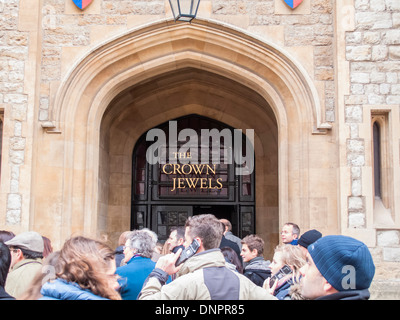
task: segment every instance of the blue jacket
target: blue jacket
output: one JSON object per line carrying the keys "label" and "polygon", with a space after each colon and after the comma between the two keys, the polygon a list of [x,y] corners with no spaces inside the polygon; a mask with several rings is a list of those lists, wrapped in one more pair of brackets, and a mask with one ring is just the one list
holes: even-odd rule
{"label": "blue jacket", "polygon": [[109,300],[105,298],[94,294],[90,291],[86,289],[82,289],[78,284],[66,281],[62,279],[57,279],[52,281],[44,283],[40,291],[43,297],[39,300]]}
{"label": "blue jacket", "polygon": [[117,268],[116,273],[121,277],[120,281],[121,285],[120,293],[123,300],[136,300],[138,295],[140,292],[146,279],[155,267],[155,263],[149,258],[139,256],[135,256],[129,260],[127,264],[121,267]]}

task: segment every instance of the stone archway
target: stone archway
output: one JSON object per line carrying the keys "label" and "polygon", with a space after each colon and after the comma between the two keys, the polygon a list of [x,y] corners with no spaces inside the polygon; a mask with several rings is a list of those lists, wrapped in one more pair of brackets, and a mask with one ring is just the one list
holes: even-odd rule
{"label": "stone archway", "polygon": [[[113,215],[111,222],[108,199],[112,199],[113,193],[108,182],[115,178],[107,175],[114,161],[103,161],[109,148],[119,148],[126,153],[131,152],[136,139],[146,130],[165,120],[166,112],[155,113],[145,105],[151,100],[157,100],[160,89],[167,98],[180,86],[169,87],[162,76],[175,74],[178,78],[182,70],[198,70],[204,75],[224,78],[223,90],[228,91],[227,83],[233,84],[239,89],[254,92],[255,101],[250,104],[254,107],[246,111],[253,115],[249,121],[241,108],[227,112],[228,106],[221,100],[220,109],[206,101],[207,95],[201,95],[201,91],[214,89],[197,79],[197,83],[184,83],[189,88],[198,87],[199,100],[174,99],[169,101],[168,117],[177,117],[189,113],[197,113],[217,120],[222,117],[227,124],[239,128],[259,128],[260,132],[256,139],[257,156],[263,157],[267,151],[262,134],[275,125],[276,163],[279,173],[276,178],[279,197],[277,206],[269,208],[267,202],[261,202],[265,210],[275,210],[274,216],[279,217],[279,224],[290,219],[301,219],[308,223],[308,207],[299,206],[310,197],[308,183],[309,138],[312,133],[324,133],[330,126],[324,123],[316,90],[310,78],[301,66],[285,52],[275,46],[220,23],[200,20],[188,25],[165,20],[125,34],[96,47],[75,65],[60,86],[52,111],[52,123],[45,126],[47,131],[60,130],[62,135],[43,135],[38,148],[56,144],[61,152],[63,166],[55,170],[62,183],[52,188],[53,198],[59,202],[59,217],[61,240],[76,232],[98,234],[100,229],[109,234],[110,224],[116,223],[118,214],[123,218],[124,212]],[[140,94],[140,86],[145,83],[155,94],[135,103],[134,119],[126,115],[125,111],[110,105],[124,105]],[[119,127],[111,123],[127,124],[131,121],[132,128],[129,136],[122,145],[107,146],[107,136],[118,135]],[[35,203],[35,213],[49,205],[47,199]],[[263,175],[266,179],[260,187],[270,179],[267,167]],[[130,88],[136,88],[135,97],[131,96]],[[37,175],[47,168],[38,166]],[[129,167],[122,157],[120,165]],[[109,125],[111,130],[103,130]],[[293,212],[289,208],[297,208]]]}
{"label": "stone archway", "polygon": [[[137,140],[148,130],[165,121],[191,114],[195,114],[223,122],[235,128],[255,130],[256,188],[266,192],[256,192],[256,232],[267,238],[274,235],[273,245],[277,244],[276,231],[279,227],[278,222],[278,129],[275,116],[265,99],[251,89],[228,78],[195,68],[184,68],[156,76],[129,88],[120,93],[109,105],[104,115],[101,128],[101,147],[100,168],[106,173],[100,183],[108,190],[109,197],[103,199],[101,205],[107,212],[107,219],[100,223],[114,239],[130,225],[132,176],[132,153]],[[113,221],[112,226],[106,222]]]}

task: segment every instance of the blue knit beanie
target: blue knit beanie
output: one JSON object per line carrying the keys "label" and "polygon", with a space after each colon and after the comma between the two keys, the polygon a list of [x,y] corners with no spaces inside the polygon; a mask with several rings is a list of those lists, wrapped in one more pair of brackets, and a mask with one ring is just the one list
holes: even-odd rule
{"label": "blue knit beanie", "polygon": [[369,250],[365,244],[351,237],[339,235],[324,236],[314,243],[308,246],[308,250],[317,268],[323,277],[338,291],[351,290],[361,290],[369,288],[375,273],[375,266]]}

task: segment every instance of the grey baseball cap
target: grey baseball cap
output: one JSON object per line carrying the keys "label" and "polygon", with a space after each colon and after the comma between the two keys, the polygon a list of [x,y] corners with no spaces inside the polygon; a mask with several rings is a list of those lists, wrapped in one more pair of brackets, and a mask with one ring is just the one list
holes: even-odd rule
{"label": "grey baseball cap", "polygon": [[22,249],[30,250],[36,252],[43,252],[44,248],[44,244],[42,236],[38,233],[33,231],[27,231],[29,232],[24,232],[17,235],[13,238],[10,240],[4,243],[8,246],[18,247]]}

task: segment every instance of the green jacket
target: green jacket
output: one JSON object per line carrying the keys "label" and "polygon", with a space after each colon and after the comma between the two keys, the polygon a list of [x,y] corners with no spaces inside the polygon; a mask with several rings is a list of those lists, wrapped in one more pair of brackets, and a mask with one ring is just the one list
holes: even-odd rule
{"label": "green jacket", "polygon": [[225,260],[223,255],[219,249],[211,249],[195,255],[186,261],[180,270],[177,274],[178,278],[166,285],[161,285],[160,281],[155,277],[149,277],[141,292],[139,299],[144,300],[225,300],[266,300],[277,299],[266,290],[257,286],[244,276],[225,267]]}
{"label": "green jacket", "polygon": [[28,289],[37,273],[42,271],[42,263],[41,259],[24,259],[20,261],[13,266],[8,275],[6,280],[5,289],[7,293],[16,298],[18,298]]}

